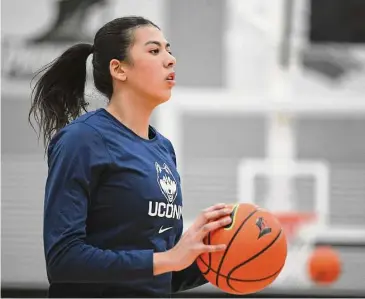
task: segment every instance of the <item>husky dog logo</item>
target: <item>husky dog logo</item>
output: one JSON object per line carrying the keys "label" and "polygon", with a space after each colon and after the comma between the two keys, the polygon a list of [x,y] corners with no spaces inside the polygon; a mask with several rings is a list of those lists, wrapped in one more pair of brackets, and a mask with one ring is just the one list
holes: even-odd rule
{"label": "husky dog logo", "polygon": [[[176,204],[174,202],[177,196],[178,189],[177,182],[170,169],[165,163],[161,166],[159,163],[155,162],[155,166],[157,174],[157,182],[162,193],[166,199],[167,203],[163,201],[157,200],[150,200],[149,202],[148,215],[154,217],[173,219],[181,219],[182,215],[182,205]],[[159,233],[163,233],[165,230],[161,226]]]}
{"label": "husky dog logo", "polygon": [[165,162],[162,167],[156,162],[155,161],[155,165],[157,173],[157,181],[161,190],[161,191],[167,200],[169,204],[173,203],[177,195],[177,182],[168,166],[167,166]]}

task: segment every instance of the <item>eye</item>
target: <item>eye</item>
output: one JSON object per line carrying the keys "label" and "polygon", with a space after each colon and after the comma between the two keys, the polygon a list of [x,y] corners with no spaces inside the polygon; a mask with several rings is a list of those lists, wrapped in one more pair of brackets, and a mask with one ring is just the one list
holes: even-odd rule
{"label": "eye", "polygon": [[155,50],[150,50],[149,52],[155,55],[157,55],[159,53],[159,49],[153,49]]}

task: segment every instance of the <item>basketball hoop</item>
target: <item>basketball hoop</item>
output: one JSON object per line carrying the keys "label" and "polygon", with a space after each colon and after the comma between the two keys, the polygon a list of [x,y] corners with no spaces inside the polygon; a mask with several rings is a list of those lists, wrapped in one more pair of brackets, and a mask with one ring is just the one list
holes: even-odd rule
{"label": "basketball hoop", "polygon": [[278,212],[280,213],[275,213],[275,215],[283,227],[284,231],[289,242],[293,241],[293,239],[300,228],[307,225],[316,220],[316,216],[314,213],[294,212]]}
{"label": "basketball hoop", "polygon": [[288,285],[288,284],[300,286],[308,285],[308,277],[305,271],[306,262],[313,246],[313,240],[314,236],[311,230],[305,231],[305,234],[302,233],[304,229],[313,227],[316,223],[317,217],[315,213],[310,213],[287,211],[289,212],[276,212],[275,215],[282,226],[287,239],[288,249],[287,263],[277,281],[278,284]]}

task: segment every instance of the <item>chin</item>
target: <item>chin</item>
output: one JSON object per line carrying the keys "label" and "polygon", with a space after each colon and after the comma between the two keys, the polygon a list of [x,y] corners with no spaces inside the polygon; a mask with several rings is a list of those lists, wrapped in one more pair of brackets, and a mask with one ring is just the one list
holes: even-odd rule
{"label": "chin", "polygon": [[170,100],[171,96],[171,91],[169,91],[158,95],[158,96],[155,97],[156,101],[157,106],[158,105],[166,102]]}

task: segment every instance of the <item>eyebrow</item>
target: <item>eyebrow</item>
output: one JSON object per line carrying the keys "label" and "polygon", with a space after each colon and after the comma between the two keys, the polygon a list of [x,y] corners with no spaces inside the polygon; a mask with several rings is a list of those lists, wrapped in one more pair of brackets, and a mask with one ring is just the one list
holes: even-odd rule
{"label": "eyebrow", "polygon": [[[158,41],[149,41],[145,43],[145,45],[154,44],[160,47],[162,47],[162,44]],[[170,43],[166,43],[166,48],[167,48],[171,47]]]}

